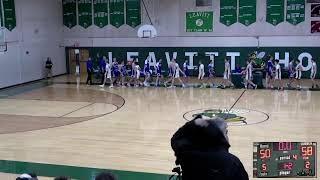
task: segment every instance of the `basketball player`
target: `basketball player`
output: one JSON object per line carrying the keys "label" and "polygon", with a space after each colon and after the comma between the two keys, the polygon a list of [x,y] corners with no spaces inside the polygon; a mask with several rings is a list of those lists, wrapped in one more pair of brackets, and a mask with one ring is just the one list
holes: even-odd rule
{"label": "basketball player", "polygon": [[198,80],[199,80],[201,84],[200,88],[204,88],[205,86],[203,80],[205,75],[205,71],[204,68],[205,68],[203,63],[200,61],[199,64],[199,69]]}
{"label": "basketball player", "polygon": [[266,82],[267,88],[273,88],[273,83],[274,71],[275,67],[273,61],[273,59],[274,61],[273,56],[269,56],[269,59],[267,63],[267,67]]}
{"label": "basketball player", "polygon": [[158,63],[157,61],[156,68],[156,72],[157,74],[156,81],[155,85],[156,87],[160,85],[160,80],[164,79],[163,78],[162,71],[162,59],[160,59]]}
{"label": "basketball player", "polygon": [[104,80],[103,84],[99,86],[103,88],[108,78],[110,81],[110,88],[113,88],[113,84],[112,77],[111,67],[108,61],[106,61],[105,69]]}
{"label": "basketball player", "polygon": [[292,60],[289,62],[288,72],[289,70],[289,83],[287,85],[288,89],[289,87],[290,89],[293,82],[294,80],[295,82],[295,68],[294,59],[290,59]]}
{"label": "basketball player", "polygon": [[226,57],[225,60],[225,68],[224,75],[222,83],[223,88],[226,88],[227,85],[231,85],[233,88],[234,84],[230,81],[231,69],[231,67],[228,59]]}
{"label": "basketball player", "polygon": [[315,59],[312,58],[312,64],[310,77],[312,81],[312,87],[313,89],[315,85],[317,89],[318,87],[319,89],[319,86],[317,82],[316,83],[315,79],[317,72],[317,65]]}
{"label": "basketball player", "polygon": [[113,83],[114,84],[118,84],[120,80],[120,71],[118,62],[116,58],[113,58],[112,69],[113,74],[115,79]]}
{"label": "basketball player", "polygon": [[144,66],[144,70],[143,70],[145,77],[144,83],[143,83],[145,87],[149,87],[150,86],[149,82],[151,77],[151,74],[152,70],[151,72],[149,61],[150,63],[150,57],[149,55],[145,61]]}
{"label": "basketball player", "polygon": [[246,73],[245,82],[245,88],[248,89],[248,85],[250,85],[254,87],[256,89],[257,89],[257,85],[252,82],[253,77],[252,72],[252,61],[248,60],[247,61]]}
{"label": "basketball player", "polygon": [[278,58],[276,61],[275,59],[275,79],[274,77],[275,83],[274,81],[275,85],[277,82],[277,87],[279,91],[281,86],[281,90],[283,90],[283,86],[281,78],[281,67],[279,63],[279,62]]}
{"label": "basketball player", "polygon": [[172,68],[173,72],[173,76],[172,80],[171,85],[169,88],[175,87],[174,86],[174,80],[177,79],[179,80],[182,85],[183,88],[186,87],[182,80],[181,80],[180,76],[180,72],[185,76],[184,72],[181,70],[178,64],[175,60],[172,61],[173,65],[173,70]]}
{"label": "basketball player", "polygon": [[297,84],[297,88],[300,89],[301,89],[301,82],[300,82],[302,74],[302,70],[303,68],[301,63],[300,60],[297,59],[296,61],[296,65],[297,64],[295,69],[296,71],[296,77],[295,77]]}
{"label": "basketball player", "polygon": [[209,77],[208,75],[207,83],[209,83],[212,88],[214,85],[213,80],[215,72],[214,71],[214,60],[213,60],[209,63],[208,67]]}
{"label": "basketball player", "polygon": [[170,81],[171,83],[174,78],[173,76],[174,72],[175,64],[174,62],[173,64],[174,60],[173,58],[169,63],[168,66],[168,70],[169,74],[168,72],[168,77],[167,81],[164,82],[164,86],[167,86],[168,82],[169,83]]}
{"label": "basketball player", "polygon": [[185,82],[188,83],[189,81],[189,77],[190,75],[188,67],[188,60],[186,60],[183,65],[183,71],[185,75]]}
{"label": "basketball player", "polygon": [[124,61],[122,61],[119,67],[120,67],[120,71],[121,83],[122,87],[126,87],[125,84],[125,82],[127,74],[126,65],[125,67]]}
{"label": "basketball player", "polygon": [[135,85],[135,87],[140,87],[138,86],[142,84],[140,81],[141,69],[139,65],[137,64],[135,64],[134,71]]}

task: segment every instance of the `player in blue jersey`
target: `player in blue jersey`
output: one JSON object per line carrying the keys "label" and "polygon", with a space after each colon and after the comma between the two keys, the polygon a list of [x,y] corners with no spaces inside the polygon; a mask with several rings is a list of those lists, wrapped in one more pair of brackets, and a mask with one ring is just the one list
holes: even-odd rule
{"label": "player in blue jersey", "polygon": [[288,71],[289,73],[289,83],[287,83],[288,88],[289,88],[293,87],[291,86],[292,84],[295,80],[295,72],[296,74],[295,69],[295,63],[294,59],[291,59],[289,63]]}
{"label": "player in blue jersey", "polygon": [[150,86],[149,82],[151,77],[152,70],[151,72],[150,65],[150,58],[152,57],[148,56],[144,63],[144,67],[143,72],[145,76],[145,78],[144,83],[143,83],[145,87],[149,87]]}
{"label": "player in blue jersey", "polygon": [[266,80],[266,84],[267,88],[273,88],[274,75],[275,69],[274,60],[273,56],[269,56],[269,59],[267,63],[267,67]]}
{"label": "player in blue jersey", "polygon": [[162,59],[160,59],[158,63],[157,61],[156,68],[156,81],[155,86],[159,86],[160,85],[160,81],[163,79],[162,70]]}
{"label": "player in blue jersey", "polygon": [[113,75],[115,79],[113,83],[114,84],[118,84],[120,80],[120,71],[118,62],[116,58],[113,58],[112,69]]}
{"label": "player in blue jersey", "polygon": [[125,87],[125,85],[127,74],[127,73],[126,67],[123,60],[119,66],[120,70],[121,83],[122,87]]}
{"label": "player in blue jersey", "polygon": [[208,76],[207,83],[209,83],[212,88],[214,85],[213,81],[214,79],[215,74],[214,67],[214,60],[212,60],[208,65],[208,71],[209,75]]}

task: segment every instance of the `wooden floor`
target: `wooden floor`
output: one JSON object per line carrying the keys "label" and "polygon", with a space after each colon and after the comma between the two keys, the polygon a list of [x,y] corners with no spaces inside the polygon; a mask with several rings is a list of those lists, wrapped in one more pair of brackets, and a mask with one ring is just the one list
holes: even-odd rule
{"label": "wooden floor", "polygon": [[[290,91],[214,89],[178,88],[171,89],[163,88],[101,88],[97,86],[76,85],[73,77],[64,76],[55,79],[52,84],[12,95],[5,94],[4,90],[0,92],[0,156],[2,160],[20,161],[64,165],[110,169],[165,174],[170,174],[175,160],[173,153],[170,147],[170,138],[177,129],[185,123],[188,116],[196,110],[232,108],[247,119],[249,125],[239,124],[232,124],[229,128],[229,136],[231,144],[231,152],[240,158],[252,179],[252,158],[253,142],[266,141],[320,141],[320,91]],[[10,177],[0,173],[0,180]]]}

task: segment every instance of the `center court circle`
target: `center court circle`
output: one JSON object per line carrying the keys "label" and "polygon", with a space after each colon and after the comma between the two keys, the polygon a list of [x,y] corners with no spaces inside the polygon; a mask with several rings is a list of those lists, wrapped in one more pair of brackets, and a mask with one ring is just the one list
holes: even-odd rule
{"label": "center court circle", "polygon": [[198,109],[189,111],[184,114],[183,117],[185,120],[190,121],[194,119],[197,115],[201,115],[203,118],[207,119],[214,118],[218,117],[223,119],[227,122],[229,126],[241,126],[257,124],[262,123],[268,120],[269,120],[269,115],[266,113],[256,110],[240,108],[239,109],[235,108],[230,110],[226,108],[205,108],[201,109]]}

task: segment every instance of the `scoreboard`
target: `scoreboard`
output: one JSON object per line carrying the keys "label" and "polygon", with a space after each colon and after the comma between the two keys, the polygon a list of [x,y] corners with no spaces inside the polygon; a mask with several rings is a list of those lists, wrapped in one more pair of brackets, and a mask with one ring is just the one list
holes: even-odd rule
{"label": "scoreboard", "polygon": [[316,177],[317,162],[316,160],[317,146],[317,142],[260,142],[254,143],[253,162],[253,176],[256,178],[271,178],[282,177],[286,178],[290,177],[294,178],[303,177]]}

